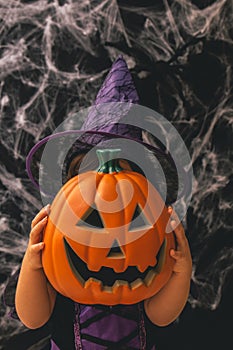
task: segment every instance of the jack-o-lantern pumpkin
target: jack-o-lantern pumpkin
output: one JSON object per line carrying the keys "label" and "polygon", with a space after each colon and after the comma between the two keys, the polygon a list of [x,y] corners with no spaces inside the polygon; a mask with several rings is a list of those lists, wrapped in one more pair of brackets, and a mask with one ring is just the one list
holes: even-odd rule
{"label": "jack-o-lantern pumpkin", "polygon": [[110,150],[99,151],[100,166],[98,171],[91,171],[75,176],[63,186],[52,203],[50,216],[44,234],[45,247],[42,257],[43,267],[49,281],[57,291],[75,301],[86,304],[103,304],[107,305],[122,304],[132,304],[150,297],[156,293],[166,284],[172,273],[173,261],[169,254],[170,249],[176,247],[173,232],[166,233],[166,228],[169,218],[166,206],[158,192],[144,176],[136,172],[124,170],[120,167],[117,161],[109,159]]}

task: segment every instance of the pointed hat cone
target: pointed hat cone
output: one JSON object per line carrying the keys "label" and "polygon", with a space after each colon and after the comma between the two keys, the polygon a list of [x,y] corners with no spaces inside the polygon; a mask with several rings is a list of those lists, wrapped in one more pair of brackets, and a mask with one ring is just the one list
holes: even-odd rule
{"label": "pointed hat cone", "polygon": [[103,84],[97,95],[95,104],[105,103],[112,102],[130,102],[135,104],[139,103],[139,98],[136,90],[134,84],[132,77],[129,71],[126,62],[121,55],[114,63]]}
{"label": "pointed hat cone", "polygon": [[[114,63],[97,95],[95,102],[81,129],[86,131],[91,130],[100,131],[109,133],[141,140],[141,130],[135,127],[124,124],[124,117],[129,112],[131,104],[139,104],[139,98],[133,80],[126,63],[121,55]],[[96,138],[88,136],[87,144],[96,144]]]}

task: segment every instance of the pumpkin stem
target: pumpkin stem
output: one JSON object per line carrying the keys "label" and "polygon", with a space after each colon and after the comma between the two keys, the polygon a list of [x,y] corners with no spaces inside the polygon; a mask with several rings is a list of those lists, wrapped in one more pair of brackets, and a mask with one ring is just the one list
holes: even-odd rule
{"label": "pumpkin stem", "polygon": [[96,152],[99,162],[99,167],[97,171],[97,172],[108,173],[119,172],[123,170],[123,169],[119,164],[118,159],[121,151],[121,149],[106,149],[104,150],[97,150]]}

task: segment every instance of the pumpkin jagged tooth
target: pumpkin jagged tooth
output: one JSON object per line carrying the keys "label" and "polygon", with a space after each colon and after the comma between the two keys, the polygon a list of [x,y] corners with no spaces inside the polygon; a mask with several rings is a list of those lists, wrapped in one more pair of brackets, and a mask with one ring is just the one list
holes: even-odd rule
{"label": "pumpkin jagged tooth", "polygon": [[136,280],[131,283],[130,284],[130,288],[133,290],[139,287],[144,284],[143,280],[141,278],[137,278]]}
{"label": "pumpkin jagged tooth", "polygon": [[145,278],[144,279],[144,283],[145,283],[147,287],[151,284],[154,278],[157,274],[154,270],[150,270],[147,274]]}
{"label": "pumpkin jagged tooth", "polygon": [[129,283],[127,281],[123,280],[116,280],[113,285],[113,289],[115,286],[128,286]]}
{"label": "pumpkin jagged tooth", "polygon": [[150,264],[148,264],[149,266],[154,267],[157,265],[157,260],[156,255],[153,259],[152,257]]}
{"label": "pumpkin jagged tooth", "polygon": [[152,257],[154,258],[150,258],[150,262],[149,264],[146,260],[142,262],[136,266],[139,272],[142,273],[149,267],[147,266],[155,267],[157,263],[157,261],[156,257]]}
{"label": "pumpkin jagged tooth", "polygon": [[124,288],[129,288],[129,283],[127,281],[123,280],[116,280],[113,285],[112,288],[113,292],[115,292],[117,290]]}
{"label": "pumpkin jagged tooth", "polygon": [[103,289],[103,285],[101,281],[95,278],[91,277],[85,282],[84,288],[88,289],[89,288],[93,288],[93,285],[97,286],[96,287],[97,289],[98,287],[101,292]]}
{"label": "pumpkin jagged tooth", "polygon": [[95,263],[95,261],[89,261],[91,262],[87,262],[87,264],[86,264],[89,271],[91,271],[98,272],[101,268],[102,267],[101,263]]}
{"label": "pumpkin jagged tooth", "polygon": [[111,286],[104,286],[103,289],[103,291],[109,293],[113,293],[113,287]]}

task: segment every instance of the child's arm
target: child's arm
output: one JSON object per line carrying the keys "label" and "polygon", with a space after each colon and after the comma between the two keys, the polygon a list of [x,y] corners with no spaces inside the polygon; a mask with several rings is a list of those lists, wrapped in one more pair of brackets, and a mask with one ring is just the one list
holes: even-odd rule
{"label": "child's arm", "polygon": [[189,294],[192,266],[192,261],[189,246],[183,227],[180,222],[175,229],[176,223],[178,220],[177,216],[174,211],[170,208],[168,210],[172,217],[171,225],[175,234],[177,242],[177,250],[171,249],[170,254],[175,260],[172,276],[163,288],[159,292],[149,299],[145,300],[145,310],[148,317],[153,323],[159,326],[166,326],[177,318],[182,311],[186,303]]}
{"label": "child's arm", "polygon": [[46,207],[39,212],[32,222],[30,236],[28,245],[22,264],[17,286],[16,291],[15,304],[17,313],[21,321],[29,328],[38,328],[47,322],[51,315],[55,303],[56,293],[47,280],[42,265],[41,258],[41,254],[45,244],[41,241],[43,230],[47,223],[48,207]]}

